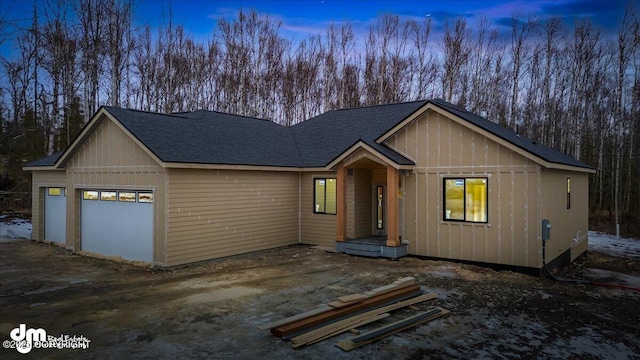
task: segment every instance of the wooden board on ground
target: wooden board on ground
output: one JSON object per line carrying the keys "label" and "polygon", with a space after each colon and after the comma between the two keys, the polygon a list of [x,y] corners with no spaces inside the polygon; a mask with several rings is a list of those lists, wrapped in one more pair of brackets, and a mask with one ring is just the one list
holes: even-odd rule
{"label": "wooden board on ground", "polygon": [[332,309],[331,307],[325,304],[321,304],[316,308],[309,311],[275,321],[256,327],[260,330],[266,330],[291,323],[311,316],[319,314],[328,310]]}
{"label": "wooden board on ground", "polygon": [[362,294],[353,294],[349,295],[343,296],[337,298],[338,301],[344,303],[351,303],[363,300],[367,297],[366,296]]}
{"label": "wooden board on ground", "polygon": [[409,286],[415,285],[416,283],[415,278],[411,277],[405,277],[394,281],[394,283],[373,289],[363,294],[368,297],[370,297],[378,295],[398,289]]}
{"label": "wooden board on ground", "polygon": [[399,321],[381,327],[347,340],[338,343],[335,345],[345,351],[349,351],[375,341],[409,328],[435,319],[449,313],[448,310],[441,308],[437,308],[433,310],[421,313]]}
{"label": "wooden board on ground", "polygon": [[307,329],[312,330],[323,324],[333,320],[338,320],[352,315],[356,315],[378,307],[383,306],[397,299],[405,299],[408,297],[413,297],[419,295],[421,291],[419,286],[413,285],[375,296],[354,304],[341,308],[332,308],[325,312],[291,323],[273,328],[271,328],[271,333],[286,340],[305,332]]}
{"label": "wooden board on ground", "polygon": [[294,348],[306,345],[310,345],[314,343],[350,330],[351,330],[366,323],[356,323],[362,319],[371,320],[367,322],[377,321],[376,317],[387,312],[436,298],[437,294],[427,294],[412,298],[356,315],[308,332],[291,339]]}

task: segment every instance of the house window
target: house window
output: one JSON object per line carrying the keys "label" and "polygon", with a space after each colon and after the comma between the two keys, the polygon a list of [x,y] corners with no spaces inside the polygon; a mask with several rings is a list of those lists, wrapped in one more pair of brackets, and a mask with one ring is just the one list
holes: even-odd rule
{"label": "house window", "polygon": [[117,198],[116,193],[115,191],[101,191],[100,194],[100,200],[103,201],[116,201]]}
{"label": "house window", "polygon": [[569,178],[567,178],[566,189],[566,209],[570,209],[571,205],[571,179]]}
{"label": "house window", "polygon": [[336,214],[336,178],[316,178],[314,181],[314,213],[331,214]]}
{"label": "house window", "polygon": [[135,202],[136,200],[136,193],[134,192],[128,192],[120,191],[118,195],[120,195],[119,196],[118,200],[121,202]]}
{"label": "house window", "polygon": [[83,191],[83,199],[86,200],[98,200],[98,191]]}
{"label": "house window", "polygon": [[149,192],[139,192],[138,195],[138,202],[141,203],[153,203],[153,193]]}
{"label": "house window", "polygon": [[61,188],[57,188],[50,187],[52,188],[48,188],[48,195],[51,196],[60,196],[61,194]]}
{"label": "house window", "polygon": [[488,203],[487,199],[488,189],[488,178],[449,178],[444,180],[444,220],[451,221],[480,222],[485,224],[488,220]]}

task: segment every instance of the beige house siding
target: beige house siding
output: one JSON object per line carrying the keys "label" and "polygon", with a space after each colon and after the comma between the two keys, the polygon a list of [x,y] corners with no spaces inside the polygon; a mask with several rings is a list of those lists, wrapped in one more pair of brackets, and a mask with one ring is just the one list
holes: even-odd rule
{"label": "beige house siding", "polygon": [[300,234],[302,243],[334,247],[336,239],[336,215],[324,214],[317,214],[313,212],[313,186],[314,178],[336,178],[336,172],[302,172],[300,178]]}
{"label": "beige house siding", "polygon": [[299,174],[293,172],[244,171],[221,170],[170,169],[168,179],[168,192],[167,215],[168,219],[167,266],[171,266],[268,249],[298,243],[298,219],[299,209],[298,192]]}
{"label": "beige house siding", "polygon": [[[433,111],[427,111],[385,141],[387,145],[415,161],[415,171],[404,174],[403,183],[401,218],[402,239],[409,241],[409,254],[529,267],[540,267],[539,223],[538,218],[539,166],[509,149]],[[444,221],[444,208],[443,192],[444,180],[448,177],[486,177],[488,181],[488,223],[477,223]]]}
{"label": "beige house siding", "polygon": [[32,239],[40,241],[44,240],[44,221],[42,220],[44,216],[44,203],[45,187],[67,187],[66,174],[64,170],[36,170],[32,172]]}
{"label": "beige house siding", "polygon": [[67,164],[67,246],[71,247],[76,250],[81,250],[80,208],[83,189],[111,189],[152,190],[154,194],[154,263],[165,266],[165,243],[166,193],[165,189],[166,175],[162,167],[152,158],[129,136],[116,124],[110,120],[106,119]]}
{"label": "beige house siding", "polygon": [[[546,169],[542,172],[541,217],[550,220],[551,226],[551,238],[546,245],[546,262],[550,261],[567,250],[571,248],[571,261],[587,250],[588,224],[588,174],[557,170]],[[570,209],[566,208],[566,178],[571,178],[571,192]]]}

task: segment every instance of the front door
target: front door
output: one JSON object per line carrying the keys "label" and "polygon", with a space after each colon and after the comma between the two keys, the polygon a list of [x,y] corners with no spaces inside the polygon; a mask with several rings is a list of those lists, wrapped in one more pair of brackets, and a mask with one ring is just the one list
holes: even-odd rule
{"label": "front door", "polygon": [[374,194],[375,198],[374,211],[374,232],[376,236],[383,236],[386,234],[385,223],[385,209],[384,209],[386,201],[385,196],[385,189],[383,185],[376,185]]}

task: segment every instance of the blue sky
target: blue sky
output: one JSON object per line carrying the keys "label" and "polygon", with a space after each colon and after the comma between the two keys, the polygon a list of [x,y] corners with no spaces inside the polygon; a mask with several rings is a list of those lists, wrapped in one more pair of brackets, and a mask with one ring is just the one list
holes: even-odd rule
{"label": "blue sky", "polygon": [[[315,0],[302,1],[280,0],[137,0],[136,11],[136,25],[149,24],[154,27],[168,22],[169,5],[171,4],[174,24],[183,24],[186,32],[197,39],[205,39],[211,36],[216,27],[217,18],[234,19],[240,9],[255,9],[281,22],[282,35],[295,40],[305,39],[309,34],[323,33],[331,22],[339,23],[346,20],[350,21],[357,36],[365,34],[378,15],[385,13],[394,13],[404,18],[423,19],[427,17],[432,19],[436,34],[446,19],[465,17],[471,25],[482,18],[488,18],[495,26],[509,28],[511,15],[536,16],[542,21],[552,16],[561,16],[569,27],[579,18],[590,18],[599,29],[603,30],[604,34],[614,34],[618,28],[628,0],[569,0],[465,1],[461,0],[445,1],[416,0],[408,1],[363,1]],[[40,2],[47,0],[0,0],[0,15],[25,27],[29,25],[33,1]],[[9,44],[4,44],[1,53],[7,55]],[[640,1],[636,0],[636,9],[640,8]]]}

